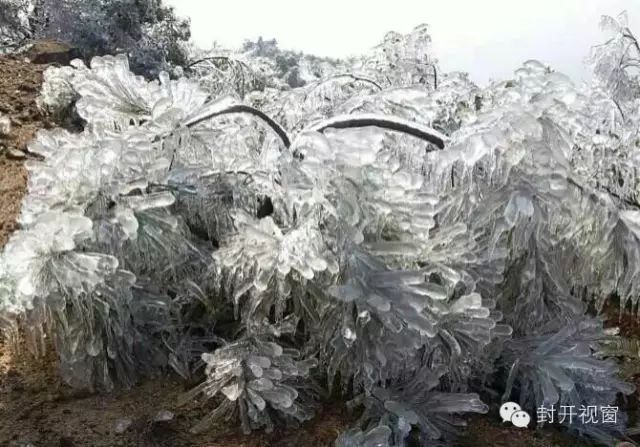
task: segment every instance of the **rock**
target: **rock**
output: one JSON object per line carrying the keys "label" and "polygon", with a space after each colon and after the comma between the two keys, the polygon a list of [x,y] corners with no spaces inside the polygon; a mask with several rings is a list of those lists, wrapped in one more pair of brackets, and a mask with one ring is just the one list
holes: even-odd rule
{"label": "rock", "polygon": [[0,113],[0,137],[9,135],[11,131],[11,123],[10,118]]}
{"label": "rock", "polygon": [[30,44],[24,51],[24,55],[34,64],[50,64],[69,65],[71,61],[81,57],[79,49],[70,46],[61,42],[48,40],[46,41],[36,41]]}
{"label": "rock", "polygon": [[162,410],[157,413],[154,418],[154,422],[162,422],[171,421],[174,417],[174,413],[170,411],[166,410]]}
{"label": "rock", "polygon": [[114,429],[116,433],[120,434],[125,432],[132,424],[132,420],[128,418],[123,418],[116,421]]}
{"label": "rock", "polygon": [[12,148],[7,148],[6,150],[6,154],[9,158],[18,160],[22,160],[27,158],[27,154],[23,151],[18,149]]}

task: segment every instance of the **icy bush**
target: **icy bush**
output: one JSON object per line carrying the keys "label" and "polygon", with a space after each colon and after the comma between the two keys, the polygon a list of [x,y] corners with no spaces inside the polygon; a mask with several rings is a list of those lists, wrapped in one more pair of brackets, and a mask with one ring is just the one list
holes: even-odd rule
{"label": "icy bush", "polygon": [[[19,231],[13,234],[0,259],[0,320],[10,337],[24,331],[38,352],[45,332],[52,335],[65,379],[75,386],[104,389],[132,385],[139,377],[172,369],[185,378],[202,377],[202,383],[185,396],[211,401],[212,412],[193,428],[201,431],[217,420],[237,418],[244,431],[311,419],[322,388],[340,392],[365,411],[358,427],[340,436],[338,446],[440,445],[452,442],[467,413],[487,413],[492,395],[518,400],[532,410],[543,404],[604,405],[633,389],[617,377],[617,365],[600,354],[607,341],[601,321],[587,312],[590,305],[598,312],[609,295],[617,293],[622,305],[637,304],[640,293],[640,215],[635,197],[638,109],[628,105],[623,120],[618,114],[606,58],[619,47],[613,39],[596,54],[594,85],[580,87],[537,61],[526,61],[511,80],[480,89],[461,73],[439,74],[429,53],[425,26],[405,36],[391,34],[373,54],[295,89],[278,85],[264,56],[210,56],[213,67],[186,71],[204,76],[172,80],[164,72],[152,83],[131,73],[125,56],[95,58],[91,63],[47,72],[42,102],[56,110],[76,97],[75,108],[87,125],[81,134],[58,130],[41,132],[29,147],[44,159],[28,161],[29,191],[23,202]],[[236,82],[260,65],[271,86]],[[611,435],[578,427],[578,432],[613,442]],[[610,171],[621,173],[624,183],[610,182]]]}
{"label": "icy bush", "polygon": [[436,440],[450,440],[456,437],[455,426],[464,424],[459,415],[465,413],[486,413],[489,407],[480,400],[479,395],[471,393],[439,392],[435,388],[439,386],[441,377],[447,374],[447,367],[438,367],[434,369],[419,371],[414,378],[390,386],[373,388],[370,394],[359,397],[357,401],[362,399],[365,409],[360,421],[367,426],[374,421],[374,425],[380,424],[391,428],[394,445],[402,446],[407,445],[413,428],[417,429],[417,437],[421,445],[429,445]]}
{"label": "icy bush", "polygon": [[[618,366],[613,358],[601,358],[597,353],[601,352],[605,343],[614,341],[610,335],[606,335],[599,320],[587,317],[583,317],[574,321],[550,321],[535,334],[515,339],[506,343],[501,361],[508,374],[503,400],[508,401],[513,390],[517,388],[520,405],[534,412],[536,408],[550,409],[573,405],[577,408],[586,408],[594,402],[598,402],[603,406],[616,406],[618,393],[632,394],[634,387],[618,378]],[[589,436],[605,444],[613,444],[616,437],[624,437],[626,416],[621,413],[614,423],[600,426],[586,423],[580,420],[574,422],[564,421],[569,429],[579,434]]]}
{"label": "icy bush", "polygon": [[194,431],[200,431],[217,418],[226,419],[235,414],[239,417],[243,431],[248,434],[253,429],[265,426],[269,432],[273,429],[274,423],[269,413],[275,413],[301,422],[311,418],[312,414],[309,403],[293,385],[301,386],[301,381],[308,379],[310,369],[315,366],[315,359],[301,360],[299,351],[291,348],[284,348],[273,340],[284,334],[290,334],[295,331],[296,321],[287,320],[277,327],[260,327],[250,328],[244,336],[231,343],[224,345],[211,354],[203,354],[202,358],[206,365],[206,380],[203,384],[191,391],[190,396],[200,392],[208,398],[213,398],[217,393],[222,393],[226,399],[211,414],[194,427]]}
{"label": "icy bush", "polygon": [[429,29],[425,23],[416,27],[411,32],[404,35],[396,32],[388,32],[381,44],[375,48],[374,53],[363,61],[364,68],[382,82],[395,86],[412,86],[419,85],[429,88],[438,88],[438,70],[437,63],[433,58]]}
{"label": "icy bush", "polygon": [[629,395],[634,388],[616,378],[617,367],[613,359],[601,359],[594,357],[593,352],[598,350],[606,338],[600,321],[588,318],[583,318],[577,321],[567,322],[550,321],[546,326],[539,329],[540,333],[515,339],[506,343],[502,359],[509,371],[505,393],[506,400],[514,387],[518,387],[520,403],[524,407],[531,407],[532,402],[549,408],[553,405],[558,407],[568,404],[577,404],[586,405],[590,402],[600,402],[604,404],[614,404],[618,391]]}

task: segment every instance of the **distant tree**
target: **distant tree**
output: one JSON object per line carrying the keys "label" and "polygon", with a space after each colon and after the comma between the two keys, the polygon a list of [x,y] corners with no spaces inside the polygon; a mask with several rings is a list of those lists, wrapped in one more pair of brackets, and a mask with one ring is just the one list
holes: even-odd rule
{"label": "distant tree", "polygon": [[247,57],[256,58],[266,58],[271,60],[275,63],[276,76],[281,79],[292,88],[301,87],[305,85],[311,80],[316,80],[326,75],[328,70],[322,65],[327,65],[334,66],[338,64],[337,60],[309,55],[299,51],[280,49],[275,39],[267,40],[260,36],[256,41],[246,40],[243,45],[242,51]]}
{"label": "distant tree", "polygon": [[[0,39],[3,34],[13,36],[13,40],[40,39],[53,39],[68,43],[79,48],[86,60],[98,55],[126,53],[129,58],[131,69],[136,73],[152,77],[174,65],[183,65],[187,59],[186,43],[190,37],[189,21],[177,17],[171,7],[164,6],[160,0],[0,0]],[[17,10],[26,20],[18,20]]]}
{"label": "distant tree", "polygon": [[0,54],[10,51],[22,41],[29,36],[29,22],[27,18],[30,8],[29,0],[0,0]]}

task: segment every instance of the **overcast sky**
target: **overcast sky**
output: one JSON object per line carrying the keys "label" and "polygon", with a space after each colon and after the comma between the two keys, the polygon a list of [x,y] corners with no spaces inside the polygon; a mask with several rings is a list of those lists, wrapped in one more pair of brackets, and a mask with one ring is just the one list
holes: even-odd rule
{"label": "overcast sky", "polygon": [[598,24],[601,14],[616,15],[626,9],[628,13],[632,30],[640,36],[640,0],[380,0],[317,0],[312,2],[283,0],[165,0],[176,8],[178,14],[191,18],[193,39],[199,46],[208,47],[214,41],[235,49],[247,38],[275,38],[281,47],[304,51],[321,56],[339,57],[363,53],[380,42],[387,31],[407,32],[420,23],[430,24],[436,57],[445,71],[468,71],[476,82],[484,83],[490,78],[502,79],[509,76],[525,60],[538,59],[578,81],[585,77],[584,60],[593,44],[603,40]]}

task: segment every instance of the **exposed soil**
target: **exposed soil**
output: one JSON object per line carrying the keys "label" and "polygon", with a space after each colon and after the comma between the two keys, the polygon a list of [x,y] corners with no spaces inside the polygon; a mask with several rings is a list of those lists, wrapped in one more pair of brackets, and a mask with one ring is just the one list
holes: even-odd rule
{"label": "exposed soil", "polygon": [[17,161],[8,159],[5,155],[0,154],[0,246],[4,246],[10,234],[17,228],[16,219],[20,211],[20,204],[25,191],[27,178],[26,173],[21,163]]}
{"label": "exposed soil", "polygon": [[27,183],[27,176],[21,160],[16,160],[9,155],[9,151],[13,149],[23,150],[39,128],[50,127],[51,123],[39,110],[36,103],[42,81],[42,73],[47,67],[43,65],[34,65],[26,62],[18,57],[0,57],[0,113],[9,117],[11,122],[11,132],[5,136],[0,135],[0,247],[4,246],[10,233],[17,228],[15,221],[20,211],[20,205]]}
{"label": "exposed soil", "polygon": [[459,440],[458,447],[570,447],[579,446],[586,447],[591,446],[584,440],[576,439],[559,431],[549,428],[543,430],[525,429],[517,428],[508,423],[501,424],[499,415],[496,410],[486,415],[475,416],[470,418],[467,431]]}
{"label": "exposed soil", "polygon": [[[196,435],[189,433],[189,429],[212,408],[195,405],[179,408],[176,403],[180,395],[186,391],[185,384],[171,377],[151,379],[129,391],[118,391],[111,394],[92,394],[75,391],[60,383],[55,370],[55,359],[51,356],[37,360],[25,352],[13,353],[0,345],[0,445],[14,447],[31,445],[35,447],[77,447],[81,446],[102,447],[210,447],[329,446],[351,419],[340,405],[328,406],[312,421],[299,427],[270,434],[260,433],[245,436],[237,432],[234,425],[215,427],[210,432]],[[171,412],[174,416],[170,421],[155,422],[159,412]]]}
{"label": "exposed soil", "polygon": [[[248,436],[240,434],[233,424],[215,427],[209,432],[197,435],[189,434],[189,429],[213,407],[198,406],[178,407],[176,403],[180,395],[187,390],[186,385],[178,379],[170,377],[149,380],[129,391],[118,391],[108,395],[91,394],[75,391],[60,383],[55,370],[55,359],[51,356],[38,360],[25,353],[12,353],[0,346],[0,445],[12,447],[40,446],[63,447],[269,447],[331,447],[336,437],[351,424],[354,419],[341,404],[326,405],[313,420],[299,427],[268,434],[259,432]],[[522,429],[500,423],[496,410],[488,414],[471,417],[465,434],[461,436],[457,444],[461,447],[551,447],[588,446],[583,442],[551,429],[541,431]],[[174,416],[172,420],[165,422],[153,422],[160,411],[170,411]],[[122,433],[116,429],[126,421],[131,424]]]}
{"label": "exposed soil", "polygon": [[624,337],[630,339],[636,339],[640,340],[640,319],[636,310],[638,309],[632,309],[630,305],[625,308],[623,312],[620,312],[620,306],[618,298],[611,298],[606,304],[603,310],[603,312],[606,317],[606,327],[619,327],[619,334]]}

